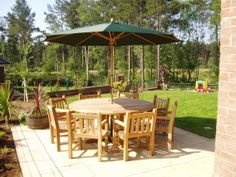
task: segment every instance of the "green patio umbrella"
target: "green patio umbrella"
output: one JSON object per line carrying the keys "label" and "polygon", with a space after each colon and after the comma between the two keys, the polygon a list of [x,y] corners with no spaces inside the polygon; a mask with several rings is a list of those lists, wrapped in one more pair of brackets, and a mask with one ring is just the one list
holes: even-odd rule
{"label": "green patio umbrella", "polygon": [[118,23],[111,22],[97,25],[83,27],[62,32],[50,34],[46,36],[46,41],[70,45],[73,46],[110,46],[110,55],[111,53],[110,60],[110,82],[112,85],[115,75],[114,66],[115,50],[115,46],[130,45],[156,45],[163,44],[181,41],[171,34],[161,32],[149,29],[146,29],[135,26]]}

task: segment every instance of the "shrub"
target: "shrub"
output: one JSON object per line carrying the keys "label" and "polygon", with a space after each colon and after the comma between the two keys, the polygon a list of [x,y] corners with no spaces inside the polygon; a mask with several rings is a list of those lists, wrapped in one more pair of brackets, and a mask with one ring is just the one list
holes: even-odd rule
{"label": "shrub", "polygon": [[10,100],[11,92],[10,85],[9,83],[7,84],[1,85],[0,88],[0,112],[5,119],[6,124],[10,123],[9,122],[10,116],[11,118],[10,105]]}

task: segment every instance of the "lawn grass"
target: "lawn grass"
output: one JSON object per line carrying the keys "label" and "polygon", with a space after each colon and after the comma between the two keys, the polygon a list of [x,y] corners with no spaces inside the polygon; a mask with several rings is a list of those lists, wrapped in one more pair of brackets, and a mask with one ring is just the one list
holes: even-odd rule
{"label": "lawn grass", "polygon": [[140,99],[151,101],[153,100],[153,96],[156,95],[159,97],[164,98],[170,97],[170,110],[172,110],[173,104],[175,100],[178,100],[178,105],[175,123],[175,126],[180,128],[197,134],[209,138],[215,138],[216,127],[217,107],[217,92],[209,93],[197,93],[193,91],[178,91],[149,91],[141,93]]}
{"label": "lawn grass", "polygon": [[[175,123],[175,126],[180,128],[208,138],[215,138],[216,127],[217,107],[217,92],[209,93],[197,93],[193,91],[185,90],[186,91],[180,90],[175,90],[171,91],[146,91],[141,93],[140,99],[146,100],[152,102],[155,94],[159,97],[164,98],[170,97],[170,105],[169,110],[172,110],[174,101],[177,100],[179,104],[178,105]],[[78,99],[78,95],[77,97],[72,97],[68,99],[69,104],[70,103]],[[109,94],[101,95],[106,98]]]}

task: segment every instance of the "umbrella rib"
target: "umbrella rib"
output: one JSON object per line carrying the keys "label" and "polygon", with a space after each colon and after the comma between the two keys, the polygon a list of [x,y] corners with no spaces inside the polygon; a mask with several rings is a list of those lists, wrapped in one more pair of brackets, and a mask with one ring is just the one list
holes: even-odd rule
{"label": "umbrella rib", "polygon": [[[123,36],[122,35],[125,33],[123,32],[114,37],[113,39],[115,40],[117,40],[117,39],[121,39]],[[125,36],[125,35],[124,36]]]}
{"label": "umbrella rib", "polygon": [[118,37],[117,35],[117,39],[121,39],[126,37],[131,34],[124,34],[126,35],[120,36]]}
{"label": "umbrella rib", "polygon": [[176,38],[168,36],[162,34],[159,36],[173,40],[178,41]]}
{"label": "umbrella rib", "polygon": [[149,43],[153,45],[155,45],[155,43],[151,41],[140,36],[134,33],[130,33],[133,35]]}
{"label": "umbrella rib", "polygon": [[92,33],[95,35],[102,38],[107,40],[110,41],[110,39],[104,35],[100,34],[102,33],[94,32],[96,33]]}
{"label": "umbrella rib", "polygon": [[[49,42],[54,42],[49,40],[55,40],[55,39],[59,39],[65,37],[65,36],[69,36],[73,34],[64,34],[64,35],[58,35],[54,37],[51,37],[51,39],[48,39]],[[49,37],[50,37],[50,36]]]}
{"label": "umbrella rib", "polygon": [[81,44],[85,41],[91,38],[94,34],[93,34],[89,36],[80,42],[75,45],[80,45]]}

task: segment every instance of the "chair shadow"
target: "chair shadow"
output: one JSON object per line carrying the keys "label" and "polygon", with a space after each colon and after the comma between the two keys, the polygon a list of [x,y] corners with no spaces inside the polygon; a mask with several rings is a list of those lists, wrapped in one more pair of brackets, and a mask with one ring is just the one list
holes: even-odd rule
{"label": "chair shadow", "polygon": [[[204,142],[199,144],[199,143],[189,145],[187,144],[183,144],[179,145],[174,143],[174,145],[170,153],[168,150],[166,144],[155,144],[155,152],[154,156],[150,156],[149,151],[149,149],[147,145],[141,144],[141,147],[137,147],[137,144],[135,140],[131,140],[129,144],[129,161],[136,160],[158,159],[164,159],[179,158],[183,156],[199,153],[203,150],[205,151],[209,151],[213,152],[214,150],[214,143],[210,143],[210,147],[206,147],[206,145],[204,145]],[[120,149],[116,151],[113,151],[113,147],[111,143],[109,145],[109,152],[103,152],[102,156],[103,162],[120,161],[124,160],[123,159],[123,151],[124,150]],[[97,144],[95,143],[91,143],[88,147],[84,147],[84,149],[82,150],[77,150],[79,151],[79,155],[74,156],[74,158],[93,158],[98,156],[97,151]],[[90,151],[90,155],[86,155],[90,150],[94,150],[95,151],[91,156],[91,152]],[[205,143],[208,143],[207,139],[206,139]],[[174,137],[177,138],[179,137]],[[208,140],[211,141],[213,140]]]}

